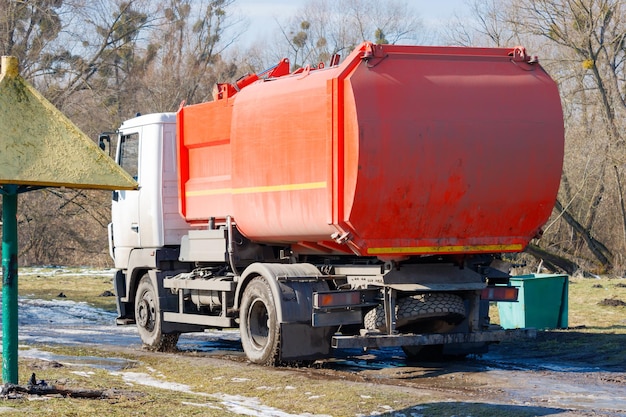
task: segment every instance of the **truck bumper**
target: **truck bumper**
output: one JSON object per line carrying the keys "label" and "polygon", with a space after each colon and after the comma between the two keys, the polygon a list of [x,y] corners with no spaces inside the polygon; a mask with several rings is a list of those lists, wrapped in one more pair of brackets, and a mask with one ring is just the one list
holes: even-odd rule
{"label": "truck bumper", "polygon": [[334,335],[332,338],[331,346],[338,349],[347,348],[375,348],[409,346],[436,345],[458,344],[467,343],[490,343],[531,338],[536,338],[536,329],[512,329],[510,330],[490,330],[478,332],[466,333],[422,334],[368,334],[360,336],[352,336]]}

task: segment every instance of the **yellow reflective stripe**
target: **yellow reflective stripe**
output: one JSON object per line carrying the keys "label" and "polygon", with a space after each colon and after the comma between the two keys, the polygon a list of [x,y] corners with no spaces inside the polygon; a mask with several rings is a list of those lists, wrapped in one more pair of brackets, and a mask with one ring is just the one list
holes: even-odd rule
{"label": "yellow reflective stripe", "polygon": [[492,252],[515,251],[520,251],[524,248],[522,244],[510,244],[506,245],[481,245],[435,246],[409,247],[392,247],[368,248],[367,253],[371,255],[379,255],[401,253],[410,253],[414,254],[425,253],[454,253],[477,252]]}
{"label": "yellow reflective stripe", "polygon": [[288,184],[281,185],[267,186],[251,187],[237,188],[232,190],[233,195],[234,194],[261,193],[269,192],[286,191],[294,191],[314,189],[321,189],[326,188],[326,182],[316,182],[312,183]]}
{"label": "yellow reflective stripe", "polygon": [[294,191],[316,189],[322,189],[326,188],[327,182],[314,182],[312,183],[288,184],[268,186],[247,187],[237,188],[225,188],[209,190],[186,191],[186,197],[232,194],[242,194],[261,193],[287,191]]}
{"label": "yellow reflective stripe", "polygon": [[202,196],[217,195],[228,194],[232,194],[232,188],[221,188],[223,189],[204,190],[190,191],[186,191],[185,194],[187,197]]}

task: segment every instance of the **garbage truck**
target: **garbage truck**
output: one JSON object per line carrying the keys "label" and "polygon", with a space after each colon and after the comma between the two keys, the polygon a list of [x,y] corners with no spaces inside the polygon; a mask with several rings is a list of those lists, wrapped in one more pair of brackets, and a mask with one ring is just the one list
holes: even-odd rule
{"label": "garbage truck", "polygon": [[511,267],[506,254],[522,252],[530,241],[540,236],[553,208],[560,181],[564,148],[563,115],[557,86],[536,59],[523,48],[481,48],[381,45],[365,42],[342,61],[335,55],[329,63],[290,70],[287,58],[267,71],[215,86],[212,101],[179,107],[178,112],[140,115],[124,122],[116,131],[101,134],[101,140],[117,141],[115,159],[139,182],[138,190],[113,192],[108,246],[115,265],[114,285],[120,324],[136,324],[144,346],[154,350],[174,349],[181,333],[239,327],[243,351],[250,362],[271,366],[312,361],[333,355],[337,349],[401,347],[412,360],[434,355],[465,355],[485,352],[489,344],[520,337],[533,337],[534,329],[505,330],[489,321],[489,302],[517,302],[517,288],[510,285]]}

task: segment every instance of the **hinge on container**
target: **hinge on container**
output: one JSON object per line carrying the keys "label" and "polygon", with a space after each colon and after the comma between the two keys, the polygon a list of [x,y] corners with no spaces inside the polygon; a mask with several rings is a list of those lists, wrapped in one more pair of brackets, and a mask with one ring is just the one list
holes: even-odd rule
{"label": "hinge on container", "polygon": [[539,63],[537,56],[532,57],[528,56],[525,48],[521,46],[516,46],[513,50],[509,55],[513,57],[513,61],[516,62],[525,62],[529,64]]}
{"label": "hinge on container", "polygon": [[385,54],[382,45],[375,44],[371,42],[366,42],[364,46],[364,50],[362,58],[367,61],[373,58],[384,58]]}
{"label": "hinge on container", "polygon": [[352,237],[350,233],[349,232],[345,232],[342,234],[338,233],[340,232],[336,232],[331,235],[331,237],[335,242],[339,244],[343,244],[350,240]]}

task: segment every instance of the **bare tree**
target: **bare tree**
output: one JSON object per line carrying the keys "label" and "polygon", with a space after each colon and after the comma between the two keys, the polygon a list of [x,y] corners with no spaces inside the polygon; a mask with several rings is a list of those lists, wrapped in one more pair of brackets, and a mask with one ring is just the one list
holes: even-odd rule
{"label": "bare tree", "polygon": [[626,61],[626,6],[619,0],[520,0],[514,1],[474,0],[472,4],[472,22],[457,20],[457,26],[448,32],[450,40],[463,45],[512,46],[511,43],[532,46],[532,52],[539,55],[543,65],[558,82],[563,104],[566,133],[566,151],[561,186],[553,218],[547,227],[541,245],[566,256],[587,268],[602,272],[624,267],[623,253],[626,249],[626,212],[623,193],[624,175],[624,135],[626,80],[624,76]]}
{"label": "bare tree", "polygon": [[519,28],[517,28],[516,19],[511,16],[511,9],[503,6],[502,0],[473,0],[468,3],[469,11],[472,21],[472,25],[465,24],[467,20],[464,16],[455,15],[443,29],[443,37],[447,44],[462,46],[481,46],[508,47],[520,44],[519,32]]}
{"label": "bare tree", "polygon": [[62,30],[63,24],[61,17],[67,10],[62,0],[38,0],[30,1],[4,0],[0,5],[0,54],[5,55],[10,55],[18,57],[20,61],[22,74],[25,78],[29,78],[47,68],[55,58],[53,54],[49,52],[51,44],[55,42]]}
{"label": "bare tree", "polygon": [[404,42],[415,43],[420,36],[420,30],[423,26],[417,13],[406,0],[347,0],[339,2],[328,0],[310,0],[287,23],[281,26],[280,35],[270,52],[270,56],[265,59],[265,65],[275,62],[284,57],[288,57],[295,68],[309,64],[314,65],[320,62],[327,62],[333,54],[347,54],[356,46],[365,41],[396,44]]}
{"label": "bare tree", "polygon": [[243,31],[242,19],[232,14],[230,10],[235,0],[212,0],[199,2],[188,0],[169,0],[164,7],[165,20],[159,31],[155,31],[150,41],[155,55],[148,68],[148,73],[143,86],[146,102],[150,104],[152,111],[174,111],[183,100],[189,103],[194,103],[211,100],[211,92],[215,82],[230,80],[237,74],[237,66],[224,56],[225,51],[234,44]]}
{"label": "bare tree", "polygon": [[[235,0],[210,0],[202,1],[180,0],[38,0],[34,1],[8,0],[0,3],[0,44],[2,54],[17,55],[22,65],[22,74],[92,138],[100,131],[113,129],[136,112],[173,111],[184,98],[190,103],[209,99],[214,80],[235,76],[236,67],[223,56],[225,49],[236,41],[238,33],[232,25],[236,20],[228,10]],[[23,264],[105,264],[109,261],[106,238],[106,226],[109,217],[110,197],[109,193],[51,189],[24,194],[20,200],[20,227],[21,255]]]}
{"label": "bare tree", "polygon": [[623,120],[626,110],[626,94],[624,72],[626,53],[626,6],[620,0],[569,0],[565,1],[523,0],[516,3],[521,15],[529,16],[524,29],[529,33],[543,37],[574,53],[583,68],[587,70],[583,82],[589,87],[594,89],[601,102],[601,108],[608,133],[614,143],[622,141],[618,116]]}
{"label": "bare tree", "polygon": [[580,165],[571,163],[594,148],[593,175],[585,175],[586,182],[583,192],[577,194],[575,199],[569,202],[569,209],[557,205],[563,217],[587,247],[602,269],[611,269],[615,264],[615,253],[625,251],[624,236],[619,239],[615,232],[619,230],[626,234],[626,218],[622,209],[623,196],[622,188],[624,141],[623,131],[626,112],[626,81],[624,77],[626,53],[626,9],[622,2],[617,0],[563,0],[558,2],[543,0],[523,0],[516,2],[519,16],[525,16],[523,28],[527,34],[541,37],[558,46],[561,55],[569,65],[562,65],[557,74],[561,79],[562,92],[569,98],[565,102],[573,126],[579,126],[579,138],[567,137],[579,145],[579,155],[568,154],[564,176],[564,182],[569,184],[579,178]]}

